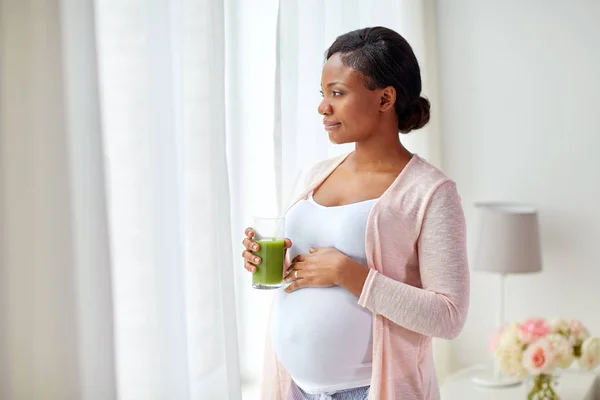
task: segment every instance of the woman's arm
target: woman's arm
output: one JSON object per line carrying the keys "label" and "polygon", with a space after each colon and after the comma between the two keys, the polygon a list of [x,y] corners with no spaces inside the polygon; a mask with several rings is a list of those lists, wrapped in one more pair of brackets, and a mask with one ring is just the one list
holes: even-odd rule
{"label": "woman's arm", "polygon": [[470,284],[466,247],[466,225],[460,198],[453,181],[446,181],[438,187],[432,196],[425,213],[421,231],[417,244],[420,273],[423,289],[414,287],[382,275],[372,268],[366,272],[364,266],[351,265],[353,272],[340,279],[339,285],[359,295],[359,304],[373,312],[381,315],[401,326],[427,336],[452,339],[458,336],[464,325],[468,311]]}

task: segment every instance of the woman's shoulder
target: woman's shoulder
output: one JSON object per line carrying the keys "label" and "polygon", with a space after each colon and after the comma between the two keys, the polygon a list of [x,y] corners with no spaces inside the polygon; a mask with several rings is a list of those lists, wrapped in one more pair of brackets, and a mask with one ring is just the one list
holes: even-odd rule
{"label": "woman's shoulder", "polygon": [[[387,199],[382,205],[390,210],[393,215],[413,221],[415,238],[420,231],[425,216],[434,202],[436,207],[446,208],[451,211],[461,206],[456,184],[445,172],[425,159],[415,154],[403,172],[387,193]],[[404,224],[404,229],[408,226]]]}
{"label": "woman's shoulder", "polygon": [[406,170],[407,174],[405,181],[417,183],[423,188],[425,189],[440,185],[440,184],[448,181],[452,181],[445,172],[424,158],[416,154],[413,157]]}
{"label": "woman's shoulder", "polygon": [[456,184],[448,175],[439,168],[420,156],[415,154],[402,172],[399,177],[392,185],[388,191],[389,205],[393,207],[409,208],[415,210],[420,210],[427,205],[436,192],[445,192],[447,188],[451,191],[456,191]]}

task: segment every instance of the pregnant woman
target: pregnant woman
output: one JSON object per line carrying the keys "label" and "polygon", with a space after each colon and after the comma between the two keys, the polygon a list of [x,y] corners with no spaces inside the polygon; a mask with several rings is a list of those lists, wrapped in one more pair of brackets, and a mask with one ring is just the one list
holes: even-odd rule
{"label": "pregnant woman", "polygon": [[[430,104],[421,94],[420,68],[412,49],[402,36],[387,28],[377,27],[353,31],[338,37],[328,50],[321,83],[323,98],[318,108],[331,143],[355,143],[354,152],[316,164],[301,181],[295,200],[286,213],[286,278],[287,284],[275,293],[266,351],[262,400],[348,399],[407,400],[440,399],[432,352],[432,338],[454,339],[460,332],[466,319],[469,301],[469,275],[466,251],[465,223],[461,201],[454,182],[438,169],[403,146],[399,135],[421,128],[429,121]],[[246,269],[253,273],[260,262],[252,252],[257,249],[253,229],[246,229],[244,256]]]}

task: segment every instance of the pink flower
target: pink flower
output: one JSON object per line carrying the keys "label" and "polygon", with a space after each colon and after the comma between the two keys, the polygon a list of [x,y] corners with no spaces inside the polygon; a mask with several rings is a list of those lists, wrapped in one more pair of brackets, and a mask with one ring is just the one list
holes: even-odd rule
{"label": "pink flower", "polygon": [[534,375],[552,373],[555,367],[555,355],[552,351],[551,344],[544,338],[542,338],[529,345],[523,354],[523,366],[530,374]]}
{"label": "pink flower", "polygon": [[581,345],[583,341],[587,339],[590,336],[589,333],[583,324],[578,320],[570,320],[569,323],[569,335],[568,339],[571,345],[575,346],[577,345]]}
{"label": "pink flower", "polygon": [[519,326],[518,335],[520,341],[525,344],[530,344],[538,339],[543,337],[552,332],[551,326],[543,319],[532,319],[524,322]]}
{"label": "pink flower", "polygon": [[578,337],[589,336],[589,334],[587,330],[583,324],[580,321],[576,320],[571,320],[570,323],[570,332],[572,336]]}
{"label": "pink flower", "polygon": [[586,329],[582,323],[578,320],[571,320],[570,323],[570,329],[572,334],[574,335],[578,335],[584,332],[586,332]]}

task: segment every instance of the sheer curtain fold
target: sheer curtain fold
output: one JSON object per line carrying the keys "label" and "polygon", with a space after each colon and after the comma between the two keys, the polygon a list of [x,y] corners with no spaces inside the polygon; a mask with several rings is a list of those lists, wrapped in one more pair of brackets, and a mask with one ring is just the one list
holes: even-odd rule
{"label": "sheer curtain fold", "polygon": [[111,286],[100,124],[94,45],[94,10],[89,2],[65,1],[49,1],[42,3],[1,0],[0,5],[0,221],[0,399],[108,399],[116,397],[112,324]]}
{"label": "sheer curtain fold", "polygon": [[233,272],[228,164],[226,160],[225,63],[225,15],[222,1],[186,0],[99,0],[93,3],[73,0],[51,0],[43,3],[0,0],[0,231],[0,399],[51,399],[172,399],[233,400],[241,398]]}
{"label": "sheer curtain fold", "polygon": [[165,399],[240,399],[240,381],[237,350],[237,336],[232,274],[233,262],[230,225],[229,175],[226,162],[225,99],[224,2],[193,0],[99,0],[98,5],[100,59],[106,146],[115,295],[116,334],[119,392],[124,398]]}

